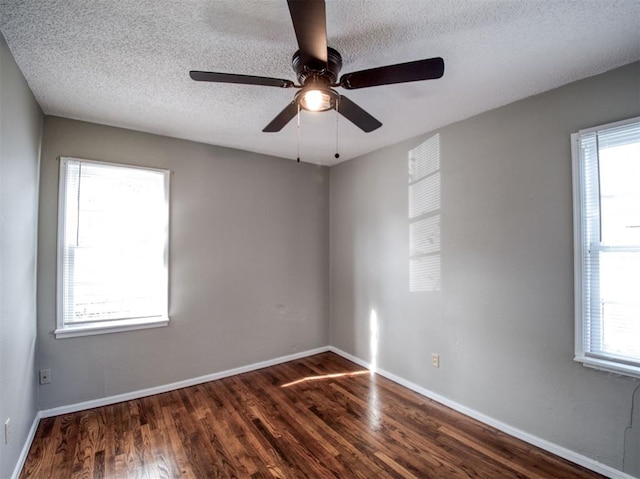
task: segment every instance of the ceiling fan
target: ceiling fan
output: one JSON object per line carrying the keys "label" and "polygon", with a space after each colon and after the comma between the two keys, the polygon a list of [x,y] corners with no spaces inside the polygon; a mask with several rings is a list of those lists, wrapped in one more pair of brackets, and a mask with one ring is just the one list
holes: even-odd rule
{"label": "ceiling fan", "polygon": [[214,72],[190,71],[190,77],[196,81],[268,86],[287,88],[299,88],[292,101],[264,128],[262,132],[278,132],[302,109],[314,112],[321,112],[334,109],[365,132],[371,132],[383,124],[345,96],[338,93],[332,88],[339,87],[349,90],[384,85],[441,78],[444,72],[444,60],[438,57],[385,66],[344,74],[338,79],[338,74],[342,66],[342,59],[340,53],[327,45],[325,0],[288,0],[288,5],[299,48],[292,57],[292,66],[298,78],[299,86],[290,80],[258,76]]}

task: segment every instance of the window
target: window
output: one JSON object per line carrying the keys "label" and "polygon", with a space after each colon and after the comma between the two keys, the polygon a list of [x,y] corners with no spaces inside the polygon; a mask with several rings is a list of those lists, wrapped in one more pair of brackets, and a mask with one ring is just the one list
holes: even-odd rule
{"label": "window", "polygon": [[106,333],[168,325],[168,229],[169,207],[169,171],[61,157],[60,166],[58,237],[58,302],[56,338]]}
{"label": "window", "polygon": [[585,365],[640,378],[640,117],[635,119],[581,131],[572,135],[574,199],[576,349],[576,359]]}

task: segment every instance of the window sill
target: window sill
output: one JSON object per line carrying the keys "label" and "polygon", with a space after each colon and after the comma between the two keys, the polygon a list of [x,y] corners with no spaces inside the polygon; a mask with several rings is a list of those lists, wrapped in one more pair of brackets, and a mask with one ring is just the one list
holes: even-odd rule
{"label": "window sill", "polygon": [[626,364],[603,359],[593,358],[592,357],[576,356],[574,360],[581,363],[585,366],[591,368],[614,374],[640,379],[640,367]]}
{"label": "window sill", "polygon": [[74,326],[63,328],[59,328],[54,331],[56,339],[114,333],[129,331],[163,327],[167,326],[169,322],[169,317],[155,317],[139,319],[103,322],[98,322],[94,324],[86,325]]}

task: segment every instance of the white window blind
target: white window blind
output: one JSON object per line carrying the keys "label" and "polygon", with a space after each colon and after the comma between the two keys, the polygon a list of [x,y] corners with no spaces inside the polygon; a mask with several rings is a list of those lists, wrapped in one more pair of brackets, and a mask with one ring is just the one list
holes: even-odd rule
{"label": "white window blind", "polygon": [[58,326],[55,337],[61,337],[136,329],[168,324],[168,249],[169,171],[159,170],[68,158],[61,158],[59,212],[58,279]]}
{"label": "white window blind", "polygon": [[576,359],[587,365],[633,376],[640,377],[640,119],[636,119],[582,131],[573,135],[576,259]]}

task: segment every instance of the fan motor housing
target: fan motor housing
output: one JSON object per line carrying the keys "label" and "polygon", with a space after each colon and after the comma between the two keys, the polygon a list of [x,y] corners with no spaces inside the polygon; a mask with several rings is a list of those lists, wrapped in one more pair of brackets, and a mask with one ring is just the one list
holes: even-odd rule
{"label": "fan motor housing", "polygon": [[292,60],[292,66],[296,74],[300,84],[304,85],[308,78],[312,77],[316,79],[321,78],[326,80],[329,85],[334,85],[337,81],[339,73],[342,67],[342,57],[338,51],[328,46],[326,69],[324,64],[320,66],[306,63],[303,62],[302,54],[299,50],[294,53]]}

